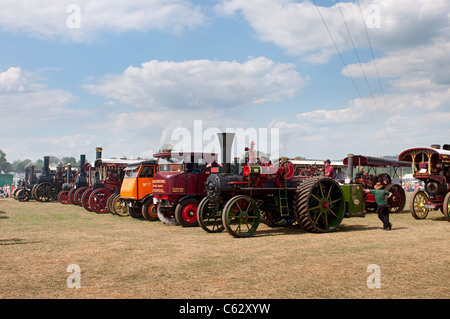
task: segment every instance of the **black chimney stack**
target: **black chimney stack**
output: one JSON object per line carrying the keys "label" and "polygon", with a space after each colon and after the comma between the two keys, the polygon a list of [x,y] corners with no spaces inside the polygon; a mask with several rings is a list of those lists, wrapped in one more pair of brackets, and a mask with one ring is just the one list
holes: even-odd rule
{"label": "black chimney stack", "polygon": [[44,163],[42,175],[44,176],[48,176],[50,175],[49,162],[50,156],[44,156]]}
{"label": "black chimney stack", "polygon": [[231,171],[231,149],[233,142],[235,134],[236,133],[218,133],[218,136],[221,150],[222,154],[222,160],[223,170],[221,170],[225,173],[230,173]]}
{"label": "black chimney stack", "polygon": [[85,154],[81,154],[80,157],[80,172],[82,175],[85,171]]}
{"label": "black chimney stack", "polygon": [[71,181],[71,164],[69,163],[66,168],[66,183],[70,183]]}
{"label": "black chimney stack", "polygon": [[29,182],[32,184],[34,184],[35,181],[36,183],[35,174],[35,166],[33,165],[31,165],[30,170]]}
{"label": "black chimney stack", "polygon": [[102,157],[102,149],[101,147],[97,147],[96,150],[96,159],[101,159]]}

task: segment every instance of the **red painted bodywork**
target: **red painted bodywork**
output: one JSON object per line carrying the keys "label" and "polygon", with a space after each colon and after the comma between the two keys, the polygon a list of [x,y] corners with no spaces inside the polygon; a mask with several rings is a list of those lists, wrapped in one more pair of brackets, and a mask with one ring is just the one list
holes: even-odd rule
{"label": "red painted bodywork", "polygon": [[[185,164],[183,170],[178,172],[170,171],[167,172],[161,171],[154,175],[153,180],[153,192],[155,198],[166,199],[172,202],[176,202],[180,198],[184,196],[203,196],[205,193],[205,183],[207,178],[211,173],[211,169],[217,167],[217,164],[215,160],[215,154],[190,153],[184,156],[203,156],[210,160],[213,159],[212,164],[207,167],[203,170],[194,172],[188,171]],[[153,155],[158,158],[167,158],[171,156],[171,153],[160,153]]]}

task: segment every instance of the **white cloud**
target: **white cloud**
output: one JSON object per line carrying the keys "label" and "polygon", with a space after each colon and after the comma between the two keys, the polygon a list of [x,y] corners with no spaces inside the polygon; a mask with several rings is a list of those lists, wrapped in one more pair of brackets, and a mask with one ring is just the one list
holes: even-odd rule
{"label": "white cloud", "polygon": [[177,34],[181,33],[186,28],[195,27],[204,23],[205,17],[200,8],[191,4],[189,0],[131,0],[127,1],[115,0],[98,0],[94,1],[84,0],[73,1],[69,0],[56,1],[48,0],[35,1],[31,0],[2,0],[2,9],[0,13],[0,26],[3,30],[24,32],[38,38],[49,39],[69,39],[75,41],[95,40],[98,36],[99,32],[106,31],[114,34],[134,30],[145,32],[149,30],[160,30]]}
{"label": "white cloud", "polygon": [[[414,48],[408,48],[390,51],[383,57],[366,63],[348,65],[347,67],[350,73],[353,77],[363,77],[362,68],[366,77],[375,78],[379,75],[382,77],[393,78],[399,78],[395,82],[397,89],[404,83],[409,87],[411,83],[411,79],[425,81],[438,85],[446,85],[450,84],[450,39],[438,38],[431,43]],[[343,69],[342,74],[347,76],[347,71]],[[425,86],[429,89],[429,85]]]}
{"label": "white cloud", "polygon": [[[371,99],[362,100],[358,98],[349,102],[347,106],[337,109],[328,110],[322,109],[296,114],[296,120],[287,121],[282,119],[274,119],[268,127],[278,127],[282,133],[281,139],[284,144],[283,151],[292,156],[300,155],[315,158],[330,158],[341,159],[349,153],[360,153],[374,156],[391,155],[396,154],[409,147],[422,146],[428,146],[434,143],[448,143],[445,139],[450,132],[448,125],[450,117],[450,111],[448,102],[450,98],[450,88],[438,92],[390,94],[387,98],[387,104],[384,104],[383,97],[375,97],[375,107],[373,107]],[[290,150],[300,150],[301,154],[289,154]]]}
{"label": "white cloud", "polygon": [[[24,71],[19,67],[12,67],[0,73],[0,111],[2,115],[2,126],[0,129],[3,132],[20,127],[27,129],[48,125],[49,122],[70,116],[77,116],[77,112],[66,109],[65,106],[76,101],[78,98],[65,90],[48,88],[45,84],[40,83],[31,72]],[[78,116],[87,114],[80,109]]]}
{"label": "white cloud", "polygon": [[[419,0],[368,0],[360,1],[361,7],[355,2],[340,2],[330,7],[316,7],[311,1],[296,2],[292,0],[223,0],[221,4],[216,7],[217,11],[225,15],[233,15],[240,11],[262,41],[274,43],[291,55],[301,56],[306,61],[312,63],[323,63],[328,62],[331,56],[337,53],[333,41],[335,42],[340,51],[352,50],[353,46],[347,31],[346,23],[350,31],[352,40],[357,48],[368,48],[368,42],[365,29],[369,33],[371,45],[379,49],[390,50],[401,48],[412,47],[428,43],[438,37],[449,33],[449,20],[450,2],[443,0],[437,0],[432,2]],[[373,15],[379,13],[379,29],[372,22]],[[374,6],[379,9],[375,12],[370,10]],[[329,31],[333,39],[330,38]]]}
{"label": "white cloud", "polygon": [[243,63],[234,62],[203,60],[195,60],[179,62],[158,61],[154,60],[144,63],[139,67],[128,67],[123,73],[104,76],[95,83],[85,86],[91,93],[99,95],[131,105],[156,109],[172,108],[181,109],[227,108],[244,105],[246,106],[267,101],[277,101],[297,95],[306,84],[305,80],[296,72],[294,64],[286,64],[276,63],[263,57],[251,59]]}

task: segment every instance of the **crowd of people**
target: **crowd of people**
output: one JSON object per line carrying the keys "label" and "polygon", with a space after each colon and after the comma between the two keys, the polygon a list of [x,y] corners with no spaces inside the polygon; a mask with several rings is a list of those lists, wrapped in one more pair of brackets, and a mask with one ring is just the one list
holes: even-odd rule
{"label": "crowd of people", "polygon": [[15,188],[15,185],[11,185],[7,184],[5,185],[1,188],[0,189],[4,190],[3,191],[3,196],[6,197],[11,197],[11,195],[12,195]]}

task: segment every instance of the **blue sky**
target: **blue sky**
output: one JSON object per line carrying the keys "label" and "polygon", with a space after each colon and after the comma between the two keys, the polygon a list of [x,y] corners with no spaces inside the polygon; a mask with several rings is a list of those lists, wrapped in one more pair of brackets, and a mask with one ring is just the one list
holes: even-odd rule
{"label": "blue sky", "polygon": [[82,153],[92,160],[95,156],[95,147],[102,145],[105,157],[149,157],[165,143],[177,144],[170,136],[180,128],[194,132],[194,123],[201,121],[203,129],[278,129],[280,138],[278,154],[319,159],[342,159],[349,153],[377,156],[397,154],[410,147],[450,143],[450,17],[450,3],[444,0],[428,1],[411,0],[307,1],[281,0],[228,0],[206,1],[182,0],[95,0],[40,1],[2,0],[0,18],[0,110],[2,117],[0,149],[6,152],[8,161],[27,158],[36,160],[46,155],[79,157]]}

